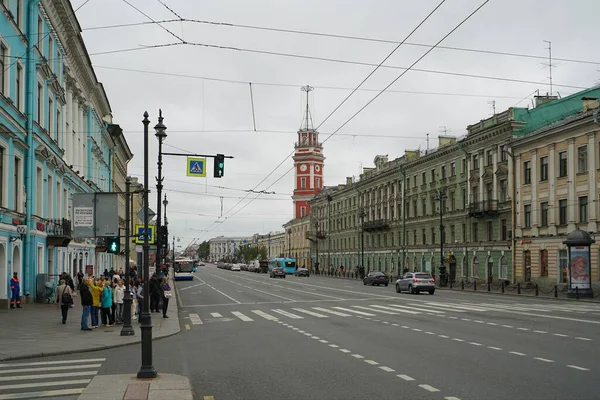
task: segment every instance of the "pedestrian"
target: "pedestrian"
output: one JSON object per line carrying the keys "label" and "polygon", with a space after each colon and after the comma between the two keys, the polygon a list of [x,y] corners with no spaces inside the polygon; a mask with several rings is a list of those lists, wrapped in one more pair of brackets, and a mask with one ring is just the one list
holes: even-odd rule
{"label": "pedestrian", "polygon": [[88,325],[88,321],[93,303],[93,298],[92,294],[90,290],[90,279],[84,279],[82,285],[80,289],[80,293],[82,309],[81,328],[82,331],[93,331]]}
{"label": "pedestrian", "polygon": [[103,281],[100,279],[98,279],[94,282],[93,278],[88,280],[91,293],[93,298],[93,302],[91,310],[91,324],[93,329],[98,328],[99,324],[100,299],[103,289]]}
{"label": "pedestrian", "polygon": [[114,289],[113,298],[113,306],[115,306],[115,318],[116,324],[123,324],[124,294],[125,288],[123,285],[123,280],[119,279]]}
{"label": "pedestrian", "polygon": [[152,275],[150,282],[150,308],[151,312],[159,312],[160,294],[161,279],[160,281],[156,273]]}
{"label": "pedestrian", "polygon": [[111,310],[112,306],[113,296],[109,280],[103,283],[103,289],[101,295],[101,317],[103,326],[108,327],[112,326]]}
{"label": "pedestrian", "polygon": [[64,279],[59,280],[59,286],[57,290],[57,294],[56,303],[60,306],[61,310],[62,318],[62,324],[66,324],[67,317],[69,309],[73,302],[73,291],[69,285],[68,285]]}
{"label": "pedestrian", "polygon": [[17,308],[21,308],[20,291],[20,284],[17,272],[14,272],[12,277],[10,281],[11,292],[11,296],[10,307],[12,309]]}
{"label": "pedestrian", "polygon": [[167,312],[169,300],[172,296],[171,288],[169,284],[168,283],[168,279],[169,278],[165,277],[161,285],[161,290],[163,294],[163,304],[162,306],[163,318],[170,318],[167,316]]}

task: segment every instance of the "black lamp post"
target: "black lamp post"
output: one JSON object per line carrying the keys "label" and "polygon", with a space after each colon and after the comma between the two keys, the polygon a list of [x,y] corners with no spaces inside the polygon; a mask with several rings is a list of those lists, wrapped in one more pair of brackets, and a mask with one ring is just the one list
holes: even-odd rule
{"label": "black lamp post", "polygon": [[[137,378],[156,378],[157,372],[152,363],[152,323],[149,305],[150,296],[149,292],[149,253],[148,218],[148,206],[144,208],[144,231],[143,258],[143,277],[144,281],[143,292],[143,308],[140,320],[141,326],[142,364],[137,374]],[[148,126],[150,122],[146,111],[143,118],[144,130],[144,204],[148,205],[149,181],[148,154],[148,138],[149,140]]]}
{"label": "black lamp post", "polygon": [[440,265],[439,269],[440,275],[440,286],[445,286],[446,269],[444,265],[444,249],[445,231],[443,221],[445,201],[447,197],[444,189],[439,189],[436,198],[440,203]]}
{"label": "black lamp post", "polygon": [[319,224],[316,220],[314,224],[315,228],[315,241],[316,249],[315,264],[315,268],[314,270],[316,275],[320,275],[319,268],[319,232],[318,227],[319,229]]}
{"label": "black lamp post", "polygon": [[123,324],[120,336],[131,336],[136,334],[132,326],[131,319],[132,315],[131,314],[132,298],[129,285],[130,275],[129,257],[130,251],[130,242],[131,238],[130,231],[130,200],[129,202],[131,179],[128,175],[125,182],[126,203],[125,218],[126,222],[125,231],[125,289],[123,301]]}
{"label": "black lamp post", "polygon": [[155,135],[158,140],[158,160],[157,164],[158,168],[158,176],[156,177],[157,185],[156,183],[157,193],[157,213],[155,242],[157,253],[156,261],[159,267],[164,263],[163,250],[161,221],[161,194],[163,186],[162,183],[164,179],[162,176],[162,146],[163,142],[167,136],[166,131],[166,127],[163,123],[162,110],[159,109],[158,123],[154,128],[156,132]]}
{"label": "black lamp post", "polygon": [[168,250],[168,230],[167,209],[168,202],[167,197],[165,192],[164,197],[162,203],[164,207],[164,235],[163,240],[164,238],[164,244],[162,241],[161,244],[163,248],[162,255],[163,253],[163,264],[167,264]]}

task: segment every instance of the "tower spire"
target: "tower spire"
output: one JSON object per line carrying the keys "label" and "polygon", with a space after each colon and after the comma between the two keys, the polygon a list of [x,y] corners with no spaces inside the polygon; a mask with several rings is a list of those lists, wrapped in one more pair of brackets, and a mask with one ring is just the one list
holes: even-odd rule
{"label": "tower spire", "polygon": [[305,112],[303,116],[303,120],[301,124],[301,129],[303,129],[307,131],[312,130],[313,130],[313,125],[309,107],[309,92],[313,91],[315,89],[314,88],[308,85],[301,87],[302,91],[306,92],[306,107]]}

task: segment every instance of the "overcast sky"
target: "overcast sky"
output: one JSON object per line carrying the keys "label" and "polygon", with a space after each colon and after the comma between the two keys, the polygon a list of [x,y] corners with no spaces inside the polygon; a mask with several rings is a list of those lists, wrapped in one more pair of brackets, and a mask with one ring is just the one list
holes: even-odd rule
{"label": "overcast sky", "polygon": [[[214,179],[210,160],[207,179],[185,177],[185,157],[165,157],[163,171],[169,204],[167,213],[171,233],[181,237],[184,245],[195,239],[202,240],[221,235],[242,236],[279,230],[292,216],[293,173],[291,155],[305,102],[301,86],[308,84],[315,88],[309,98],[315,126],[320,125],[342,100],[393,50],[442,0],[381,0],[361,1],[339,0],[237,0],[72,0],[77,14],[98,79],[104,84],[113,112],[114,122],[120,124],[135,156],[129,165],[130,174],[143,180],[142,113],[148,110],[153,127],[161,107],[168,135],[163,151],[209,154],[222,153],[236,157],[225,161],[225,178]],[[445,128],[450,135],[462,136],[467,126],[492,115],[492,101],[499,112],[513,106],[527,107],[537,89],[543,94],[550,91],[548,59],[436,48],[412,68],[428,71],[409,71],[342,129],[338,128],[405,70],[390,67],[408,67],[430,49],[404,43],[385,63],[350,99],[319,128],[322,142],[334,131],[340,130],[325,142],[325,185],[344,183],[347,176],[359,176],[362,166],[371,167],[376,154],[387,154],[392,159],[400,156],[408,149],[425,149],[428,132],[432,149]],[[440,45],[450,47],[548,57],[546,40],[552,42],[552,57],[566,59],[553,61],[554,94],[567,95],[600,82],[600,58],[597,54],[599,2],[595,0],[491,0]],[[448,0],[411,36],[407,42],[434,45],[486,0]],[[102,26],[179,19],[164,4],[184,19],[241,25],[245,27],[178,21],[154,24],[92,30]],[[254,28],[272,28],[375,39],[371,41],[281,32]],[[155,195],[157,140],[151,136],[151,167],[152,189]],[[176,43],[182,39],[190,43],[232,47],[253,52],[193,45],[153,46]],[[242,201],[249,188],[277,193],[257,197],[252,194]],[[252,85],[256,133],[254,128],[249,81]],[[223,199],[223,223],[214,223],[221,214],[220,195]],[[350,62],[319,61],[315,57]],[[459,76],[455,74],[479,75],[487,78]]]}

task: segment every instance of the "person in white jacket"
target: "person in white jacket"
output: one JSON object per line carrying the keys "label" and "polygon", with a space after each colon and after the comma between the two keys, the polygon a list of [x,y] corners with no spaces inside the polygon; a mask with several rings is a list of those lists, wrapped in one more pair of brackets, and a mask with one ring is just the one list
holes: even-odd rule
{"label": "person in white jacket", "polygon": [[115,311],[115,318],[116,324],[123,324],[123,314],[124,300],[123,302],[125,288],[121,279],[117,280],[117,285],[114,289],[113,294],[113,302],[116,306]]}

